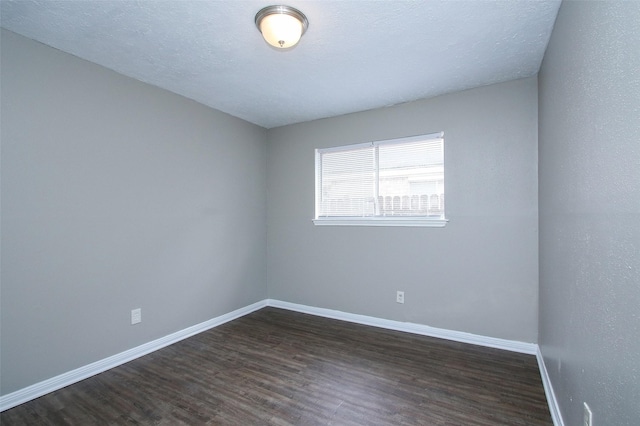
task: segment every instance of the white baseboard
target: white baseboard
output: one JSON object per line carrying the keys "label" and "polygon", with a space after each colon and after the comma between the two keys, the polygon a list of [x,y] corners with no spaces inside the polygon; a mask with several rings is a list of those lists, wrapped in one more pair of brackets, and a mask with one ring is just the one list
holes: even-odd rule
{"label": "white baseboard", "polygon": [[555,426],[564,426],[564,424],[554,390],[545,364],[544,359],[539,347],[537,347],[536,356],[547,401],[553,422]]}
{"label": "white baseboard", "polygon": [[396,321],[361,315],[328,309],[314,307],[275,300],[271,299],[267,299],[266,303],[269,306],[335,319],[366,325],[387,329],[433,337],[505,350],[532,355],[536,355],[537,351],[537,344],[490,337],[463,332],[432,327],[420,324]]}
{"label": "white baseboard", "polygon": [[115,367],[202,332],[208,330],[267,306],[266,299],[195,325],[131,349],[54,377],[0,397],[0,412],[1,412],[77,382]]}

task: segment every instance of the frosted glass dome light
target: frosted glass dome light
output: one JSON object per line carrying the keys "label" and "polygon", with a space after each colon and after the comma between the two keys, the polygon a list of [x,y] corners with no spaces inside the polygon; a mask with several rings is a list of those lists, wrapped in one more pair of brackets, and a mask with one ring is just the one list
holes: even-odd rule
{"label": "frosted glass dome light", "polygon": [[280,5],[276,6],[269,6],[262,9],[256,14],[255,23],[267,43],[277,48],[285,49],[295,46],[308,28],[308,21],[305,15],[297,9],[287,6]]}

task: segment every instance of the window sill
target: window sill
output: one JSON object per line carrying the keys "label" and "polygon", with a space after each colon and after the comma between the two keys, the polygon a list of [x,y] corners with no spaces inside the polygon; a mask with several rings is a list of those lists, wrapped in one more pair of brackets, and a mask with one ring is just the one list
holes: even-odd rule
{"label": "window sill", "polygon": [[444,227],[448,221],[447,219],[415,218],[332,218],[313,219],[314,225],[319,226],[386,226],[393,227],[397,226],[410,227]]}

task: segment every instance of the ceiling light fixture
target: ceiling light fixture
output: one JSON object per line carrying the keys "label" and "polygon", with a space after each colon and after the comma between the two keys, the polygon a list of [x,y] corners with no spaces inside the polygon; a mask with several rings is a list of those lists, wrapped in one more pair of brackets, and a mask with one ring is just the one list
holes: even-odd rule
{"label": "ceiling light fixture", "polygon": [[263,8],[255,15],[255,23],[267,43],[277,48],[281,48],[285,49],[295,46],[308,27],[308,21],[305,15],[298,10],[292,7],[281,5],[276,5]]}

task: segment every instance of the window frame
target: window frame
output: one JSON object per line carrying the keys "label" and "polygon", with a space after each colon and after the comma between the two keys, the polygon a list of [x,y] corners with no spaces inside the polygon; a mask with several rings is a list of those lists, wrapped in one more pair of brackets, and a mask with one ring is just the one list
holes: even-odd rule
{"label": "window frame", "polygon": [[[422,216],[370,216],[322,217],[319,215],[320,211],[321,184],[320,180],[321,156],[326,153],[344,151],[375,146],[407,143],[432,139],[442,139],[443,147],[443,168],[445,167],[444,150],[444,132],[438,132],[434,133],[355,144],[315,149],[315,183],[314,206],[314,217],[313,221],[314,225],[325,226],[395,226],[428,227],[443,227],[447,224],[446,211],[443,211],[442,217]],[[378,179],[375,183],[377,193]],[[379,166],[377,163],[376,167],[379,171]]]}

